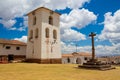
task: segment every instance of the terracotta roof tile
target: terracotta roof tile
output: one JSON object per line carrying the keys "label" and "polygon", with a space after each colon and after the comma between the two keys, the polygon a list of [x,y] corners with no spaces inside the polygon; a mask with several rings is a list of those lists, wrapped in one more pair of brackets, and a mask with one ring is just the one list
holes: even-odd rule
{"label": "terracotta roof tile", "polygon": [[86,52],[74,52],[72,53],[66,54],[62,54],[62,57],[69,57],[80,56],[84,56],[88,57],[92,55],[91,54]]}
{"label": "terracotta roof tile", "polygon": [[0,44],[8,44],[15,45],[19,45],[26,46],[26,43],[16,40],[12,40],[0,39]]}
{"label": "terracotta roof tile", "polygon": [[81,56],[91,56],[92,54],[85,52],[79,52],[78,54]]}
{"label": "terracotta roof tile", "polygon": [[70,54],[62,54],[62,57],[74,57],[74,55]]}

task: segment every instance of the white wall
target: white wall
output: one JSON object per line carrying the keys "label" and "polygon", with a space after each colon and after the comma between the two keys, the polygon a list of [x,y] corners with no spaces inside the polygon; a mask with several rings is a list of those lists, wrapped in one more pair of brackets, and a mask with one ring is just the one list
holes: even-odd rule
{"label": "white wall", "polygon": [[[54,13],[52,14],[53,20],[53,25],[49,25],[48,22],[48,21],[50,14],[50,10],[45,9],[43,8],[44,9],[39,9],[35,11],[35,15],[37,19],[36,20],[36,25],[31,24],[33,23],[33,16],[31,12],[28,16],[28,23],[29,27],[28,32],[28,38],[27,49],[27,53],[26,57],[29,59],[30,58],[36,59],[40,59],[43,58],[41,59],[56,58],[61,58],[61,51],[60,46],[61,48],[60,41],[60,34],[59,21],[59,17],[60,15],[56,13]],[[48,40],[45,36],[45,29],[48,28],[49,28],[49,41],[48,46],[46,42]],[[54,28],[57,32],[57,39],[55,44],[52,44],[52,42],[54,42],[53,36],[53,32]],[[29,35],[30,30],[33,30],[33,42],[30,42],[29,39],[30,33]],[[37,39],[35,37],[35,29],[38,28],[39,30],[39,35]],[[52,53],[51,51],[51,47],[53,47],[52,51],[53,49]],[[33,50],[34,48],[34,52],[33,54]]]}
{"label": "white wall", "polygon": [[[42,15],[42,22],[43,20],[42,25],[42,41],[41,39],[42,42],[41,47],[42,45],[41,53],[43,53],[41,56],[41,58],[61,58],[61,51],[60,47],[61,49],[60,40],[60,35],[59,20],[59,15],[55,13],[52,14],[52,15],[49,13],[51,12],[47,10],[43,10]],[[54,42],[53,35],[53,30],[56,30],[57,32],[57,36],[56,43],[52,44]],[[49,28],[49,33],[50,31],[49,35],[50,34],[49,38],[47,39],[46,40],[45,33],[45,29],[48,28]],[[48,23],[49,17],[51,15],[53,17],[53,25],[49,25]],[[48,41],[49,42],[47,46],[46,42],[48,39]],[[52,51],[51,53],[51,49],[52,47]]]}
{"label": "white wall", "polygon": [[[74,64],[78,63],[77,62],[76,61],[78,57],[81,61],[79,63],[80,64],[86,63],[88,61],[84,59],[86,57],[82,56],[75,56],[73,57],[69,57],[70,61],[69,63]],[[67,64],[68,62],[68,57],[64,57],[63,59],[62,57],[62,62],[63,64]],[[87,57],[88,59],[90,58],[88,57]]]}
{"label": "white wall", "polygon": [[[26,55],[26,46],[14,45],[6,45],[0,44],[0,55],[6,55],[10,54],[17,55]],[[10,46],[10,49],[6,49],[6,46]],[[16,47],[20,47],[20,49],[18,50],[16,50]]]}

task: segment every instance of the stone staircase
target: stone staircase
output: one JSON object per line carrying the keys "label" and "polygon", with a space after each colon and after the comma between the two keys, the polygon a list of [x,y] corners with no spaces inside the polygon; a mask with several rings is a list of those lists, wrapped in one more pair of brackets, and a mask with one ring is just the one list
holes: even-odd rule
{"label": "stone staircase", "polygon": [[92,60],[92,59],[88,61],[86,62],[88,63],[83,63],[83,65],[78,65],[78,68],[82,68],[91,69],[102,70],[102,71],[114,69],[116,68],[114,67],[109,64],[103,63],[100,61],[99,61],[96,59]]}

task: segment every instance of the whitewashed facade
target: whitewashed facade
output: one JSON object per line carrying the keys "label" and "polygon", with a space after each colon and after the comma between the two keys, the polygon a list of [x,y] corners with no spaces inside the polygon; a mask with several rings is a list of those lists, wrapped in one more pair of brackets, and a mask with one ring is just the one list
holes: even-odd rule
{"label": "whitewashed facade", "polygon": [[28,35],[27,50],[26,57],[28,62],[32,62],[45,63],[61,63],[61,56],[60,39],[60,31],[59,22],[60,22],[59,20],[60,14],[57,13],[53,11],[43,7],[42,7],[40,8],[39,8],[29,13],[28,14]]}
{"label": "whitewashed facade", "polygon": [[24,55],[25,57],[26,53],[26,46],[19,45],[5,44],[0,44],[0,53],[1,57],[3,55],[10,55],[8,54],[17,55]]}
{"label": "whitewashed facade", "polygon": [[[14,60],[21,59],[25,59],[26,53],[26,45],[27,47],[26,43],[21,42],[16,40],[10,40],[0,39],[0,61],[9,61]],[[5,60],[3,60],[3,59],[4,59]]]}
{"label": "whitewashed facade", "polygon": [[87,53],[82,53],[84,52],[80,53],[82,52],[76,53],[75,51],[74,53],[64,54],[62,54],[62,63],[65,64],[69,63],[72,64],[81,64],[85,63],[91,58],[91,54]]}

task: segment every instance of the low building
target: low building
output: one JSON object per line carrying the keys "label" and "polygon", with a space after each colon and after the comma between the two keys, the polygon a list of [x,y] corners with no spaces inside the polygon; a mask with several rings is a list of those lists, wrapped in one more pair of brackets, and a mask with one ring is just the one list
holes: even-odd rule
{"label": "low building", "polygon": [[63,54],[62,55],[62,63],[64,64],[68,63],[75,64],[82,64],[87,62],[85,61],[87,61],[91,58],[91,54],[90,53],[80,52],[79,53],[73,52],[75,53]]}
{"label": "low building", "polygon": [[18,60],[25,59],[26,55],[26,43],[21,42],[16,40],[10,40],[0,39],[0,62],[5,62],[13,60]]}
{"label": "low building", "polygon": [[120,56],[102,56],[98,58],[99,60],[105,62],[109,64],[120,64]]}

